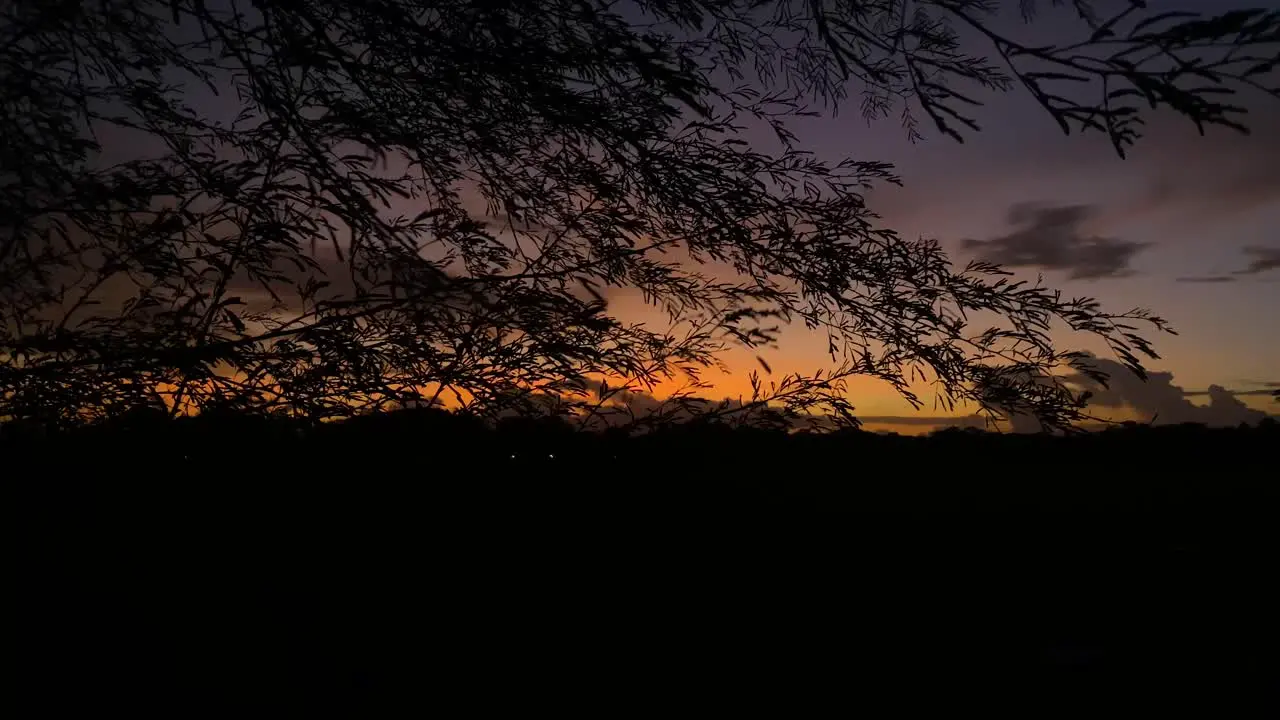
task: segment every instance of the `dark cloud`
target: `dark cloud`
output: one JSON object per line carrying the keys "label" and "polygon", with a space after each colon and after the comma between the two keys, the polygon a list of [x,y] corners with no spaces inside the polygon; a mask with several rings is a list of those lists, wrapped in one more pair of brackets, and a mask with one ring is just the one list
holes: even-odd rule
{"label": "dark cloud", "polygon": [[924,426],[937,429],[948,427],[985,429],[990,424],[985,416],[973,415],[956,417],[922,416],[860,416],[859,420],[865,424],[876,425]]}
{"label": "dark cloud", "polygon": [[[1246,390],[1232,389],[1226,391],[1235,396],[1268,396],[1273,395],[1276,391],[1272,389],[1252,389]],[[1183,395],[1187,397],[1206,396],[1210,396],[1213,392],[1213,387],[1219,386],[1212,386],[1207,390],[1185,391]]]}
{"label": "dark cloud", "polygon": [[[362,278],[353,273],[348,262],[349,256],[339,254],[330,247],[320,246],[313,252],[304,253],[315,263],[298,266],[283,255],[275,257],[270,266],[271,271],[283,278],[283,282],[271,282],[271,288],[282,295],[286,305],[297,300],[296,291],[289,286],[300,286],[309,280],[322,281],[329,284],[317,293],[317,299],[330,300],[355,298],[361,283],[385,281],[387,277]],[[258,301],[270,304],[270,295],[262,283],[242,270],[233,275],[228,284],[228,292],[241,295],[246,301]]]}
{"label": "dark cloud", "polygon": [[1280,268],[1280,247],[1251,246],[1242,247],[1243,254],[1252,258],[1247,266],[1228,275],[1207,275],[1183,277],[1177,278],[1177,282],[1215,284],[1236,282],[1242,276],[1255,275]]}
{"label": "dark cloud", "polygon": [[1202,276],[1182,277],[1176,278],[1176,282],[1189,283],[1216,284],[1236,282],[1237,278],[1230,276],[1224,276],[1218,275],[1216,276]]}
{"label": "dark cloud", "polygon": [[1211,222],[1233,215],[1250,212],[1280,200],[1280,164],[1274,160],[1280,156],[1280,134],[1265,129],[1280,126],[1280,108],[1271,100],[1253,98],[1259,102],[1245,102],[1249,110],[1244,122],[1255,131],[1247,135],[1225,128],[1210,128],[1202,138],[1184,119],[1165,113],[1155,114],[1132,159],[1149,174],[1149,190],[1131,210],[1139,212],[1170,212],[1187,219]]}
{"label": "dark cloud", "polygon": [[691,398],[686,402],[660,399],[642,389],[622,388],[615,386],[607,388],[597,381],[587,381],[587,388],[599,397],[602,393],[608,395],[584,427],[595,430],[609,426],[628,425],[634,422],[660,418],[677,422],[690,420],[699,413],[723,407],[728,412],[741,411],[743,402],[725,398],[720,404],[708,398]]}
{"label": "dark cloud", "polygon": [[[699,412],[721,411],[729,415],[744,413],[744,402],[740,399],[726,398],[719,400],[696,396],[687,404],[660,399],[640,389],[613,392],[609,401],[591,419],[585,427],[598,430],[611,425],[626,425],[637,420],[660,417],[667,421],[681,422],[691,419]],[[891,430],[922,430],[929,432],[950,428],[992,429],[986,416],[974,415],[951,417],[925,415],[883,416],[857,415],[863,428],[868,431]],[[796,429],[825,430],[835,429],[836,423],[828,416],[812,415],[795,419],[792,426]],[[599,383],[589,382],[588,386],[594,393],[601,390]]]}
{"label": "dark cloud", "polygon": [[[1242,423],[1254,424],[1270,416],[1244,404],[1237,396],[1269,396],[1280,392],[1280,382],[1255,382],[1268,389],[1230,390],[1214,385],[1205,390],[1187,391],[1173,384],[1173,374],[1165,372],[1150,372],[1145,383],[1116,361],[1094,358],[1092,364],[1111,375],[1110,388],[1104,389],[1082,376],[1071,378],[1076,384],[1092,390],[1091,408],[1129,409],[1142,420],[1159,424],[1197,423],[1213,427],[1235,427]],[[664,422],[683,422],[701,412],[718,410],[734,415],[745,410],[742,401],[728,398],[718,401],[708,398],[689,398],[689,404],[660,399],[642,390],[613,391],[610,399],[584,424],[585,429],[598,430],[661,417]],[[983,430],[1017,433],[1036,433],[1044,429],[1033,416],[1010,412],[1004,419],[994,424],[984,415],[950,416],[913,415],[857,416],[864,430],[875,432],[931,433],[951,429]],[[830,417],[816,415],[794,420],[794,429],[829,430],[837,427]],[[1087,422],[1084,429],[1097,430],[1107,427],[1104,422]],[[1190,401],[1190,397],[1208,397],[1208,405],[1198,405]],[[601,388],[598,383],[588,382],[589,389],[598,393]]]}
{"label": "dark cloud", "polygon": [[[1238,396],[1269,396],[1273,397],[1280,403],[1280,382],[1274,381],[1245,381],[1245,384],[1260,386],[1258,388],[1243,390],[1230,390],[1231,393]],[[1189,391],[1185,393],[1188,396],[1199,396],[1208,395],[1210,391],[1206,390],[1204,391]]]}
{"label": "dark cloud", "polygon": [[1280,269],[1280,247],[1246,246],[1242,251],[1247,255],[1252,256],[1252,259],[1247,267],[1234,273],[1238,275],[1248,275],[1260,273],[1271,270]]}
{"label": "dark cloud", "polygon": [[[299,289],[309,281],[324,282],[325,286],[315,292],[314,300],[327,302],[353,299],[375,287],[385,290],[384,285],[394,280],[390,266],[384,262],[358,262],[359,270],[353,270],[349,253],[340,254],[330,247],[318,246],[315,251],[303,253],[312,263],[296,264],[284,255],[273,257],[269,270],[281,279],[269,281],[270,288],[281,297],[278,306],[262,281],[251,276],[243,269],[234,274],[228,283],[227,294],[240,297],[250,312],[266,312],[276,308],[294,312],[300,308]],[[410,263],[411,256],[405,255],[397,283],[415,283],[414,287],[446,288],[450,281],[463,277],[424,258]],[[452,301],[486,304],[498,301],[479,287],[456,286],[448,294]]]}
{"label": "dark cloud", "polygon": [[[1211,385],[1207,390],[1189,392],[1173,383],[1173,374],[1166,372],[1149,372],[1147,381],[1143,381],[1118,362],[1095,357],[1090,363],[1110,376],[1108,388],[1103,388],[1080,376],[1071,379],[1093,392],[1090,405],[1108,408],[1130,408],[1145,420],[1154,419],[1157,424],[1200,423],[1210,426],[1235,426],[1241,423],[1254,424],[1268,417],[1267,413],[1248,407],[1236,395],[1252,392],[1237,393],[1217,385]],[[1209,398],[1209,405],[1197,405],[1187,398],[1193,396],[1204,396]]]}
{"label": "dark cloud", "polygon": [[1009,208],[1008,223],[1016,228],[1012,233],[984,240],[966,239],[962,242],[966,248],[978,250],[982,259],[1010,267],[1037,267],[1052,270],[1066,271],[1071,279],[1093,279],[1131,276],[1130,261],[1150,244],[1087,234],[1085,223],[1099,213],[1096,207],[1087,205],[1049,206],[1021,203]]}

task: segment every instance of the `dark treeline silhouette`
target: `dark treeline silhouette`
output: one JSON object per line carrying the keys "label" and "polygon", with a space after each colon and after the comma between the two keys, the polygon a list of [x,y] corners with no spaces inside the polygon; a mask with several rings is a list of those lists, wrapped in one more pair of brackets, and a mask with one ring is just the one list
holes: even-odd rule
{"label": "dark treeline silhouette", "polygon": [[694,422],[634,437],[573,432],[561,421],[522,418],[491,427],[440,411],[415,409],[315,427],[230,413],[185,419],[137,416],[73,432],[43,434],[6,426],[3,450],[20,536],[19,685],[50,710],[85,704],[145,711],[218,706],[349,712],[369,701],[455,703],[499,711],[528,707],[659,709],[682,701],[795,712],[809,706],[1011,710],[1030,713],[1185,710],[1235,712],[1274,708],[1272,566],[1278,427],[1130,426],[1072,437],[945,431],[921,438],[846,431],[817,435]]}
{"label": "dark treeline silhouette", "polygon": [[253,493],[271,493],[273,487],[320,487],[357,481],[394,486],[407,492],[484,492],[485,485],[526,495],[646,491],[662,505],[687,501],[700,492],[746,504],[794,503],[818,510],[958,511],[973,508],[1149,508],[1215,501],[1238,504],[1280,496],[1274,476],[1280,429],[1271,417],[1257,425],[1215,429],[1196,424],[1160,425],[1120,423],[1107,430],[1063,435],[988,432],[971,428],[946,429],[918,437],[852,429],[821,433],[716,421],[675,422],[641,434],[615,428],[599,432],[582,432],[561,417],[511,416],[491,425],[464,414],[425,408],[367,415],[339,422],[319,424],[231,411],[180,419],[147,410],[78,430],[50,432],[22,422],[0,425],[0,442],[10,463],[32,462],[46,481],[84,483],[106,474],[148,484],[203,482],[253,486]]}

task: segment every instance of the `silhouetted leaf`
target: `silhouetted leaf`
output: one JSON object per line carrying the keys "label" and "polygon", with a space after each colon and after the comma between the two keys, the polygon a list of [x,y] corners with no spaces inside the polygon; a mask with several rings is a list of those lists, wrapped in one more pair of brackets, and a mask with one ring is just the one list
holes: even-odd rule
{"label": "silhouetted leaf", "polygon": [[[1076,358],[1050,344],[1046,329],[1057,320],[1106,344],[1135,372],[1156,353],[1133,327],[1168,330],[1164,321],[1141,310],[1111,314],[1091,299],[1067,300],[1041,283],[1005,283],[1006,270],[979,262],[957,270],[941,248],[878,229],[863,199],[868,187],[899,181],[886,163],[816,155],[799,149],[793,121],[840,108],[855,81],[869,115],[880,117],[901,106],[905,131],[917,140],[920,114],[956,141],[975,131],[984,93],[1027,91],[1065,130],[1102,130],[1120,154],[1135,142],[1148,109],[1173,110],[1199,126],[1244,127],[1224,89],[1276,94],[1265,78],[1276,62],[1277,13],[1235,10],[1215,17],[1138,14],[1135,4],[1104,18],[1076,2],[1076,16],[1099,44],[1035,45],[998,33],[985,3],[920,0],[909,14],[897,3],[796,2],[776,5],[660,0],[646,3],[648,26],[610,0],[491,3],[468,0],[358,3],[318,0],[236,5],[180,0],[122,0],[110,3],[13,3],[0,18],[0,61],[20,82],[0,83],[0,214],[10,235],[0,238],[0,416],[74,426],[170,403],[178,414],[228,406],[319,421],[377,412],[404,402],[446,403],[486,422],[514,415],[590,417],[611,389],[690,383],[651,424],[704,417],[778,425],[780,417],[850,417],[846,382],[857,375],[882,379],[917,406],[912,380],[934,385],[940,405],[1033,416],[1052,430],[1083,420],[1074,391],[1054,378]],[[751,402],[718,407],[693,396],[715,391],[699,378],[734,346],[770,347],[801,326],[826,338],[832,367],[754,387]],[[666,317],[637,323],[610,306],[620,293],[644,298]],[[1006,328],[985,334],[968,325],[982,310],[1000,316]],[[767,126],[780,146],[753,144],[747,122]]]}

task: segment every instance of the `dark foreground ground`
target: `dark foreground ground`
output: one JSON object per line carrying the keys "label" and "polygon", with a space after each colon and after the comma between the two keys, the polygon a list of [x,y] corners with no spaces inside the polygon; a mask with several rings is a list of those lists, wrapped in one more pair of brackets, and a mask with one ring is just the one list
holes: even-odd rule
{"label": "dark foreground ground", "polygon": [[824,439],[706,429],[641,440],[586,438],[540,427],[485,434],[438,427],[420,417],[306,434],[251,422],[134,428],[36,440],[10,433],[5,445],[5,483],[17,531],[14,675],[24,717],[64,717],[70,708],[102,715],[388,716],[392,713],[635,715],[810,715],[817,711],[899,717],[928,712],[1011,715],[1277,717],[1280,699],[1276,430],[1135,429],[1082,439],[989,438],[959,433],[923,440],[852,435]]}

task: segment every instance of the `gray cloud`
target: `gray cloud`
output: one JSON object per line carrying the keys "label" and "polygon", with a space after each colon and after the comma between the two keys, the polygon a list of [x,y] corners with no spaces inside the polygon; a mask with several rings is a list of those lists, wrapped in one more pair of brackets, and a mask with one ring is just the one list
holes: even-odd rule
{"label": "gray cloud", "polygon": [[[1230,393],[1234,396],[1269,396],[1275,394],[1276,390],[1270,389],[1252,389],[1248,390],[1232,389],[1225,391]],[[1213,388],[1218,386],[1212,386],[1208,390],[1185,391],[1183,395],[1187,397],[1204,396],[1211,396],[1213,393]]]}
{"label": "gray cloud", "polygon": [[1049,206],[1021,203],[1009,208],[1008,223],[1016,228],[1012,233],[984,240],[964,239],[964,248],[978,250],[984,260],[1010,267],[1033,267],[1066,271],[1071,279],[1093,279],[1131,276],[1130,261],[1150,244],[1088,234],[1084,228],[1086,222],[1099,213],[1096,207],[1087,205]]}
{"label": "gray cloud", "polygon": [[1266,98],[1242,98],[1249,110],[1244,122],[1255,130],[1247,135],[1224,128],[1212,128],[1202,137],[1183,119],[1166,112],[1154,115],[1132,158],[1149,173],[1149,190],[1130,210],[1136,212],[1168,212],[1187,220],[1212,222],[1228,216],[1250,212],[1280,200],[1280,164],[1273,159],[1280,156],[1280,134],[1266,130],[1280,123],[1280,106]]}
{"label": "gray cloud", "polygon": [[1280,247],[1247,246],[1243,248],[1243,252],[1253,258],[1247,267],[1232,274],[1238,275],[1248,275],[1260,273],[1271,270],[1280,269]]}
{"label": "gray cloud", "polygon": [[[669,421],[681,422],[693,418],[695,413],[721,409],[731,415],[744,411],[741,399],[724,398],[719,400],[705,397],[693,397],[688,405],[657,398],[641,389],[615,391],[607,404],[594,415],[585,427],[596,430],[612,425],[626,425],[638,419],[662,417]],[[975,415],[951,417],[925,415],[891,416],[857,415],[863,429],[869,431],[914,429],[929,432],[950,428],[991,429],[987,417]],[[797,429],[830,430],[837,426],[829,416],[812,415],[797,419],[792,424]],[[598,383],[588,382],[589,388],[597,393],[601,388]]]}
{"label": "gray cloud", "polygon": [[1242,253],[1252,258],[1247,266],[1241,269],[1233,271],[1228,275],[1209,275],[1182,277],[1177,278],[1177,282],[1189,283],[1219,284],[1236,282],[1242,276],[1255,275],[1280,268],[1280,247],[1250,246],[1242,247]]}
{"label": "gray cloud", "polygon": [[[1253,392],[1237,392],[1212,384],[1207,390],[1189,392],[1173,383],[1173,374],[1166,372],[1149,372],[1147,382],[1143,381],[1118,362],[1109,359],[1093,358],[1091,364],[1110,375],[1109,388],[1103,388],[1082,377],[1073,377],[1073,381],[1093,392],[1090,405],[1111,408],[1129,408],[1145,419],[1154,419],[1158,424],[1201,423],[1210,426],[1235,426],[1241,423],[1254,424],[1269,416],[1264,412],[1248,407],[1236,396]],[[1209,405],[1196,405],[1187,398],[1194,396],[1204,396],[1209,398]]]}
{"label": "gray cloud", "polygon": [[[1229,390],[1233,395],[1240,396],[1270,396],[1280,403],[1280,382],[1272,381],[1245,381],[1246,384],[1261,386],[1255,389],[1239,390]],[[1210,390],[1203,391],[1189,391],[1184,393],[1187,397],[1210,395]]]}
{"label": "gray cloud", "polygon": [[1202,276],[1180,277],[1176,279],[1177,282],[1186,283],[1215,284],[1232,283],[1237,281],[1237,277],[1217,275],[1215,276]]}
{"label": "gray cloud", "polygon": [[[339,255],[331,246],[319,245],[314,252],[303,252],[313,263],[298,265],[283,255],[274,257],[268,269],[282,280],[269,281],[271,289],[278,293],[284,310],[291,311],[299,309],[298,288],[312,280],[326,283],[325,287],[316,291],[314,299],[318,301],[350,300],[373,287],[396,280],[403,287],[405,283],[418,287],[440,288],[458,276],[424,259],[418,261],[406,254],[395,273],[386,262],[359,262],[359,270],[353,270],[350,254]],[[227,285],[228,294],[239,296],[251,312],[266,312],[276,305],[264,284],[241,269],[232,276]],[[448,296],[455,301],[476,302],[483,306],[485,294],[479,289],[456,288]]]}
{"label": "gray cloud", "polygon": [[938,428],[951,427],[985,429],[989,424],[985,416],[975,415],[952,417],[926,416],[864,416],[858,415],[859,420],[865,424],[880,425],[923,426]]}
{"label": "gray cloud", "polygon": [[[1280,382],[1255,382],[1267,389],[1230,390],[1214,384],[1205,390],[1187,391],[1173,383],[1173,374],[1165,372],[1150,372],[1145,383],[1118,362],[1094,357],[1092,364],[1111,375],[1110,388],[1104,389],[1081,375],[1070,379],[1093,392],[1091,408],[1130,409],[1142,419],[1159,425],[1197,423],[1213,427],[1234,427],[1242,423],[1254,424],[1268,417],[1268,413],[1251,408],[1240,401],[1239,396],[1270,396],[1280,392]],[[692,407],[661,400],[642,390],[618,392],[584,427],[595,430],[660,416],[669,421],[680,422],[693,418],[695,406],[701,411],[723,408],[731,413],[743,409],[740,401],[727,398],[719,401],[708,398],[696,398]],[[864,430],[875,432],[917,431],[936,432],[948,429],[995,430],[1016,433],[1035,433],[1043,430],[1038,421],[1030,415],[1014,414],[993,426],[985,416],[975,414],[955,417],[922,415],[886,416],[858,415]],[[827,416],[812,416],[795,424],[795,428],[834,429],[834,424]],[[1105,428],[1104,422],[1088,422],[1083,427],[1095,430]],[[1208,405],[1198,405],[1190,401],[1190,397],[1208,397]],[[599,384],[589,383],[592,390],[599,390]]]}

